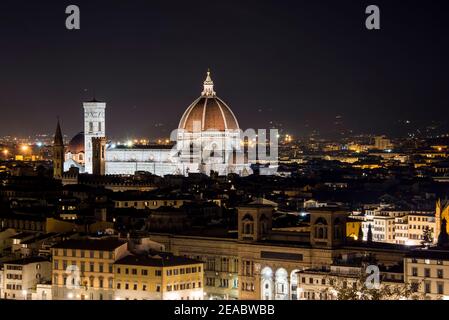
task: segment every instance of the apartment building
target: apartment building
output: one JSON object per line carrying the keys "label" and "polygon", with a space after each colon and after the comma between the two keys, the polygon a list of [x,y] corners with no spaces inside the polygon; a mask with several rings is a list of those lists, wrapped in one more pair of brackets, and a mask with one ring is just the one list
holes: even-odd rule
{"label": "apartment building", "polygon": [[113,238],[100,239],[92,238],[88,239],[73,239],[62,242],[52,247],[53,262],[52,283],[52,295],[54,300],[68,300],[72,299],[85,300],[110,300],[114,299],[114,271],[113,264],[128,254],[128,242]]}
{"label": "apartment building", "polygon": [[[353,259],[345,259],[336,261],[328,267],[322,268],[312,268],[297,272],[298,281],[297,292],[298,300],[338,300],[338,289],[354,288],[354,290],[360,290],[361,286],[365,285],[361,280],[363,275],[366,274],[366,268],[370,263],[364,263],[360,257]],[[380,286],[400,287],[405,287],[403,270],[402,266],[398,265],[387,268],[383,266],[379,266],[380,276]],[[394,297],[389,298],[394,299]]]}
{"label": "apartment building", "polygon": [[437,247],[426,250],[415,250],[411,252],[406,256],[404,265],[405,281],[414,285],[416,291],[424,295],[426,299],[439,300],[449,300],[449,251]]}
{"label": "apartment building", "polygon": [[1,293],[3,299],[24,300],[32,300],[32,294],[36,289],[37,285],[48,282],[51,277],[51,262],[47,259],[43,257],[30,257],[6,262],[3,264],[3,268],[1,286],[2,286]]}
{"label": "apartment building", "polygon": [[203,290],[203,275],[204,270],[203,263],[199,261],[182,257],[159,253],[154,255],[143,254],[137,255],[131,254],[119,260],[114,263],[114,277],[115,299],[118,300],[202,300],[204,295]]}
{"label": "apartment building", "polygon": [[428,230],[430,237],[431,237],[430,242],[433,242],[438,235],[435,236],[436,226],[436,220],[434,214],[413,214],[408,214],[408,242],[405,244],[412,245],[420,245],[424,240],[425,230]]}

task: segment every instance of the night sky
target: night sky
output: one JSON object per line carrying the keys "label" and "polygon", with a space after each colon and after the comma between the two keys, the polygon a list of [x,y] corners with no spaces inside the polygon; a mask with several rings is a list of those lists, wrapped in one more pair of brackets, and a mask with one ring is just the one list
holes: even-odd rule
{"label": "night sky", "polygon": [[[296,0],[156,1],[83,1],[79,0],[65,1],[15,1],[1,0],[0,5],[0,135],[12,134],[25,135],[54,131],[57,115],[61,118],[63,132],[70,136],[82,130],[82,102],[93,97],[107,102],[107,134],[112,137],[147,136],[153,138],[167,135],[174,129],[187,106],[200,95],[206,70],[210,67],[218,96],[225,100],[237,116],[242,128],[267,128],[269,122],[282,123],[284,128],[297,136],[316,130],[325,132],[334,130],[333,122],[337,115],[343,116],[343,126],[356,132],[395,133],[399,130],[398,120],[411,120],[413,126],[449,119],[449,44],[448,1],[377,1]],[[365,27],[365,7],[374,3],[381,8],[381,31],[368,31]],[[77,4],[81,11],[81,30],[66,30],[65,25],[65,6]]]}

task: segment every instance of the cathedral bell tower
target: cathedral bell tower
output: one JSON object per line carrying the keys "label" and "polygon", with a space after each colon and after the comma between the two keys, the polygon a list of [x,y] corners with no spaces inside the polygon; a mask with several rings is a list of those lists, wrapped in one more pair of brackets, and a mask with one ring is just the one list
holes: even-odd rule
{"label": "cathedral bell tower", "polygon": [[59,119],[58,121],[54,139],[53,148],[53,178],[61,180],[62,178],[64,166],[64,145],[63,141],[62,132],[60,126]]}
{"label": "cathedral bell tower", "polygon": [[93,174],[93,144],[92,139],[105,137],[105,115],[106,103],[95,100],[83,103],[84,113],[84,121],[85,153],[85,173]]}

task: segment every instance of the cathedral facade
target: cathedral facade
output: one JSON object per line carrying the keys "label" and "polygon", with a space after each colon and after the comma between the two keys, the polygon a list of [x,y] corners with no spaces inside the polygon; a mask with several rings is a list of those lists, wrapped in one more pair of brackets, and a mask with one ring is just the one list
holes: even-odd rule
{"label": "cathedral facade", "polygon": [[241,132],[236,116],[225,102],[216,95],[213,82],[208,71],[201,94],[186,110],[182,116],[177,129],[172,132],[170,139],[175,144],[171,146],[116,146],[106,141],[106,123],[105,119],[106,103],[95,100],[83,103],[84,111],[84,131],[76,135],[70,142],[66,151],[64,168],[66,172],[72,167],[78,168],[81,173],[132,175],[139,171],[149,172],[158,176],[171,175],[187,175],[191,173],[203,173],[209,175],[212,171],[222,175],[232,173],[243,175],[247,175],[252,173],[248,159],[244,154],[242,145]]}

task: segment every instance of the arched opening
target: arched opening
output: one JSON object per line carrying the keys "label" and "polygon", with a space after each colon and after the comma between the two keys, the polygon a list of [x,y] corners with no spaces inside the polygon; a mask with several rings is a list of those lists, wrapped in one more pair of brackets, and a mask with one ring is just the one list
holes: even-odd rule
{"label": "arched opening", "polygon": [[261,299],[264,300],[273,300],[273,272],[271,268],[270,267],[266,267],[262,269],[261,274]]}
{"label": "arched opening", "polygon": [[322,218],[318,218],[315,222],[314,226],[315,234],[315,238],[320,239],[327,239],[327,222],[326,220]]}
{"label": "arched opening", "polygon": [[288,273],[284,268],[280,268],[276,271],[275,276],[275,300],[288,300],[289,298],[289,284]]}
{"label": "arched opening", "polygon": [[341,222],[339,218],[336,218],[334,221],[334,240],[337,240],[342,238]]}
{"label": "arched opening", "polygon": [[254,229],[254,220],[252,216],[248,214],[244,216],[242,220],[242,233],[245,235],[253,235]]}
{"label": "arched opening", "polygon": [[290,275],[290,292],[291,300],[298,300],[299,298],[297,294],[298,284],[298,274],[297,274],[300,270],[298,269],[296,269],[292,271]]}
{"label": "arched opening", "polygon": [[268,231],[268,219],[264,214],[259,218],[260,230],[261,234],[265,235]]}

